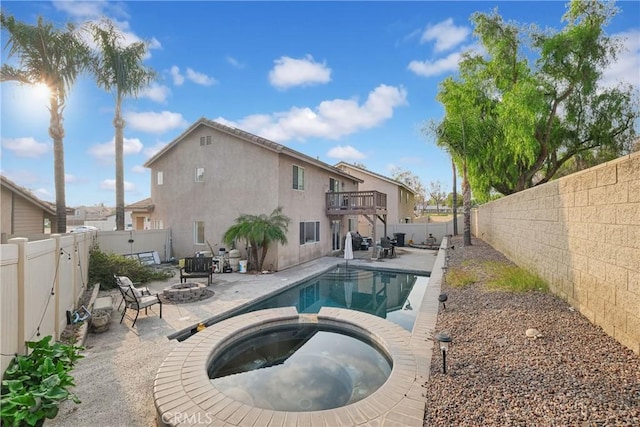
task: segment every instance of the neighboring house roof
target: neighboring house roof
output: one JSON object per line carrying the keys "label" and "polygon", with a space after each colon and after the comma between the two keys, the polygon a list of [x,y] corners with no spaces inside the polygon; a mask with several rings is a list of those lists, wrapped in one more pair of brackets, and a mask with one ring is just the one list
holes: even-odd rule
{"label": "neighboring house roof", "polygon": [[146,198],[144,199],[125,206],[125,211],[131,211],[137,213],[149,213],[153,211],[155,206],[154,205],[151,198]]}
{"label": "neighboring house roof", "polygon": [[144,163],[144,167],[151,167],[152,164],[184,139],[190,133],[200,125],[204,125],[230,135],[259,146],[273,152],[290,156],[341,176],[359,182],[365,182],[358,178],[352,176],[337,168],[314,158],[267,139],[233,127],[221,124],[205,118],[201,118],[170,143],[165,146],[156,154]]}
{"label": "neighboring house roof", "polygon": [[345,167],[355,169],[361,172],[372,176],[382,180],[402,187],[406,190],[415,195],[416,193],[415,191],[400,181],[393,179],[366,169],[361,168],[352,164],[345,162],[340,162],[335,165],[336,169],[337,168]]}
{"label": "neighboring house roof", "polygon": [[0,175],[1,184],[8,189],[13,192],[18,194],[30,202],[42,209],[47,213],[51,215],[56,215],[56,211],[55,204],[45,201],[41,200],[31,193],[31,191],[25,188],[18,185],[4,176]]}

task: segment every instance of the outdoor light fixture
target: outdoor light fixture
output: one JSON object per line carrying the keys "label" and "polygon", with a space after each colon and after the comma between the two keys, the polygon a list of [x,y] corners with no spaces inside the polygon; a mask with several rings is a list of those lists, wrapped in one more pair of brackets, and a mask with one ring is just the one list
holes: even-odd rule
{"label": "outdoor light fixture", "polygon": [[441,293],[438,298],[439,302],[441,302],[443,306],[443,309],[446,309],[445,301],[446,302],[448,298],[448,297],[446,293]]}
{"label": "outdoor light fixture", "polygon": [[443,374],[446,374],[446,353],[448,349],[449,344],[452,340],[450,336],[445,333],[439,333],[436,337],[437,341],[439,342],[441,351],[442,351],[443,361]]}

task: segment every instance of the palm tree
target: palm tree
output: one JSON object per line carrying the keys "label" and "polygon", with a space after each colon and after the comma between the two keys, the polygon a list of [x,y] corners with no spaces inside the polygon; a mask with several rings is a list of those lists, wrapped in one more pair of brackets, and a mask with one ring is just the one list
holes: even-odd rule
{"label": "palm tree", "polygon": [[[267,252],[269,246],[272,242],[287,243],[286,235],[290,219],[282,213],[282,207],[278,207],[268,216],[264,214],[256,215],[242,214],[235,220],[235,224],[228,229],[224,235],[224,243],[230,246],[236,241],[245,241],[251,246],[251,258],[257,263],[256,270],[261,271]],[[258,257],[258,250],[261,249],[260,259]]]}
{"label": "palm tree", "polygon": [[13,17],[0,13],[0,21],[3,29],[7,30],[9,34],[6,44],[8,48],[8,58],[16,56],[19,61],[19,67],[6,64],[2,64],[0,82],[13,81],[29,85],[45,84],[50,92],[49,100],[50,122],[48,132],[53,141],[54,151],[54,176],[56,199],[56,231],[60,233],[66,232],[66,211],[64,153],[63,140],[65,133],[63,125],[63,114],[67,93],[80,73],[89,65],[89,49],[81,39],[77,30],[72,24],[68,24],[64,30],[54,28],[51,23],[45,23],[40,16],[36,26],[26,24],[18,21]]}
{"label": "palm tree", "polygon": [[113,92],[115,97],[115,111],[113,123],[115,128],[116,221],[116,230],[124,230],[124,180],[123,145],[125,121],[122,116],[122,102],[125,97],[130,96],[137,97],[138,92],[154,80],[156,75],[153,70],[142,65],[142,61],[147,51],[147,44],[143,42],[137,42],[126,46],[122,45],[123,36],[110,20],[104,20],[99,24],[91,25],[94,40],[100,51],[95,58],[93,70],[98,86],[109,92]]}

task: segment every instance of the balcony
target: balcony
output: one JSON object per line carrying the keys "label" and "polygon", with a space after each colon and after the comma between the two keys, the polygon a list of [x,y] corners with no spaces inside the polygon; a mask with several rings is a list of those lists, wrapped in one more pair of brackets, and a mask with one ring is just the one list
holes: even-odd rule
{"label": "balcony", "polygon": [[375,191],[358,191],[354,192],[334,192],[326,193],[327,216],[362,215],[372,214],[373,215],[387,215],[387,194]]}

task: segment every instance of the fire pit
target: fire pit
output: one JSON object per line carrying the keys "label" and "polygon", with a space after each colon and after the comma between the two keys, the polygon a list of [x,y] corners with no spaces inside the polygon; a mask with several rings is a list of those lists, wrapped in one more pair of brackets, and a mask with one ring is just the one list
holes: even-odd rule
{"label": "fire pit", "polygon": [[172,285],[164,289],[163,295],[167,302],[174,303],[186,303],[199,301],[212,295],[214,293],[208,290],[205,283],[189,282],[187,283],[181,283]]}

